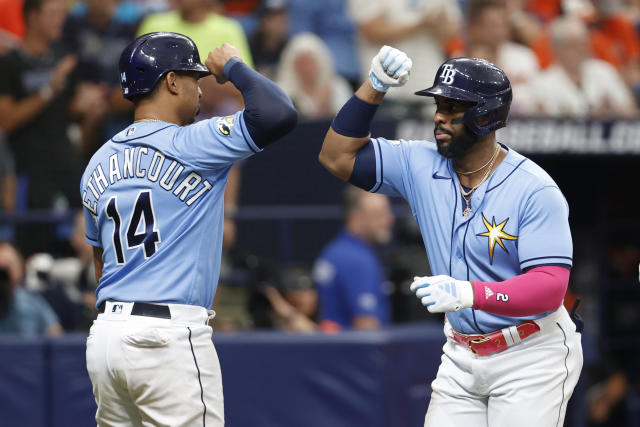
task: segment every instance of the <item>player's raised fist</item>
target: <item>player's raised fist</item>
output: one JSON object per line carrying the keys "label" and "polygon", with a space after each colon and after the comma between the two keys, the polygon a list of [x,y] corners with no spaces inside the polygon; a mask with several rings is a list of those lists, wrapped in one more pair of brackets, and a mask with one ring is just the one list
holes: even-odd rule
{"label": "player's raised fist", "polygon": [[225,83],[227,79],[223,71],[224,66],[232,57],[236,57],[242,60],[242,58],[237,48],[230,44],[225,43],[210,52],[205,62],[206,66],[213,75],[215,76],[218,83]]}
{"label": "player's raised fist", "polygon": [[374,89],[380,92],[386,92],[389,87],[394,87],[403,86],[408,80],[412,65],[412,60],[403,52],[390,46],[384,45],[380,50],[376,56],[372,59],[371,68],[369,74],[369,79]]}

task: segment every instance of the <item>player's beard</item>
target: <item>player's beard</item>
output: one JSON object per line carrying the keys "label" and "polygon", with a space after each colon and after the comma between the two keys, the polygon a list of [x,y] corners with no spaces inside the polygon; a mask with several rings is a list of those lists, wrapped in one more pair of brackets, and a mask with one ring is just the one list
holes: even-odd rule
{"label": "player's beard", "polygon": [[199,114],[200,114],[201,108],[200,104],[198,104],[197,109],[195,113],[188,124],[192,124],[195,123],[196,120]]}
{"label": "player's beard", "polygon": [[[449,134],[451,137],[446,145],[440,142],[436,137],[437,150],[439,154],[447,158],[458,159],[463,157],[475,143],[479,140],[479,136],[472,133],[467,126],[464,125],[462,133],[457,135],[440,128],[440,131]],[[437,126],[434,130],[434,137],[438,128]]]}

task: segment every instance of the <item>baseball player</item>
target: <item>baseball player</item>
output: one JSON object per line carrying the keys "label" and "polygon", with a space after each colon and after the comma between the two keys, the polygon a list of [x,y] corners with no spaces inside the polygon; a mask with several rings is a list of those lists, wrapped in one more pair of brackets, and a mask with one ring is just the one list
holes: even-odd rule
{"label": "baseball player", "polygon": [[572,263],[572,245],[566,200],[553,180],[535,163],[496,140],[495,130],[505,126],[512,97],[511,86],[504,72],[488,61],[472,58],[455,58],[447,61],[439,67],[432,87],[415,93],[436,98],[434,141],[398,141],[369,137],[369,125],[388,88],[406,83],[412,61],[401,51],[385,45],[373,59],[369,78],[339,112],[325,138],[319,158],[325,167],[338,177],[370,191],[406,198],[421,230],[434,277],[417,277],[410,287],[430,313],[446,312],[444,331],[447,339],[425,420],[425,426],[523,427],[562,426],[567,403],[577,382],[582,366],[582,350],[576,325],[562,305]]}
{"label": "baseball player", "polygon": [[[208,321],[219,274],[222,241],[223,195],[228,173],[234,162],[253,155],[295,127],[297,115],[288,97],[274,84],[244,64],[233,46],[225,44],[210,52],[204,67],[193,40],[180,34],[161,32],[141,35],[122,52],[119,65],[123,96],[135,103],[135,121],[103,145],[91,159],[82,178],[80,189],[86,220],[86,240],[93,245],[98,284],[97,295],[98,316],[87,340],[87,367],[98,407],[95,419],[100,426],[222,426],[224,422],[221,374]],[[212,73],[220,84],[229,79],[244,96],[245,109],[227,117],[218,117],[193,124],[201,94],[197,80]]]}

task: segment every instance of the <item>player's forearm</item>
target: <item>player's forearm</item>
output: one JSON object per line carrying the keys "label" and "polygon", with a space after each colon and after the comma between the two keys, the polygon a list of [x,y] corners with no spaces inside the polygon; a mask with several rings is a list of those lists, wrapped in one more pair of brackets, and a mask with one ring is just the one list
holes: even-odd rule
{"label": "player's forearm", "polygon": [[330,172],[337,177],[345,181],[349,180],[352,174],[357,153],[368,143],[370,125],[378,106],[382,101],[385,93],[374,90],[368,79],[338,113],[326,135],[318,158],[321,164]]}
{"label": "player's forearm", "polygon": [[45,334],[45,335],[49,337],[58,337],[62,335],[64,331],[62,327],[59,323],[54,323],[46,327]]}
{"label": "player's forearm", "polygon": [[18,102],[9,97],[5,96],[0,98],[0,128],[4,133],[8,134],[30,122],[45,108],[47,104],[45,100],[38,92]]}
{"label": "player's forearm", "polygon": [[355,94],[359,99],[368,103],[377,105],[381,104],[385,95],[385,92],[381,92],[374,89],[370,81],[366,80],[357,90]]}
{"label": "player's forearm", "polygon": [[471,281],[475,294],[473,308],[500,315],[511,316],[525,316],[538,314],[557,309],[561,305],[568,286],[570,271],[566,268],[558,266],[543,266],[532,269],[525,273],[500,282],[493,282]]}
{"label": "player's forearm", "polygon": [[245,106],[245,110],[243,114],[246,126],[254,142],[262,148],[290,132],[297,123],[297,113],[289,97],[274,83],[249,67],[236,58],[232,58],[224,67],[224,72],[228,79],[239,89],[242,94]]}
{"label": "player's forearm", "polygon": [[366,40],[371,43],[380,45],[393,43],[393,42],[407,38],[420,31],[423,25],[421,21],[413,24],[405,25],[397,25],[389,23],[389,22],[383,14],[359,26],[359,30]]}
{"label": "player's forearm", "polygon": [[230,170],[226,186],[225,187],[224,200],[225,212],[227,208],[234,209],[237,207],[242,176],[240,169],[240,166],[237,162]]}
{"label": "player's forearm", "polygon": [[95,269],[95,276],[97,284],[99,282],[102,275],[103,265],[103,258],[102,260],[103,252],[103,248],[95,246],[93,248],[94,265]]}
{"label": "player's forearm", "polygon": [[351,325],[352,329],[357,330],[376,330],[380,328],[380,322],[378,318],[372,315],[357,315],[353,317]]}
{"label": "player's forearm", "polygon": [[0,183],[0,207],[7,212],[13,212],[15,208],[16,197],[17,179],[15,175],[12,174],[5,177]]}

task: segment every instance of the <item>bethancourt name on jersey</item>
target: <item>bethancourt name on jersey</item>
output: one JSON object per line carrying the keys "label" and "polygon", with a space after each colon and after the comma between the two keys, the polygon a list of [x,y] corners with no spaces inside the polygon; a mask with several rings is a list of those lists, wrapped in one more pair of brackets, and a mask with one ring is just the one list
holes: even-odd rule
{"label": "bethancourt name on jersey", "polygon": [[[163,153],[144,146],[139,147],[125,148],[123,153],[114,153],[109,158],[108,175],[104,170],[101,163],[98,163],[88,178],[82,193],[82,204],[95,215],[97,215],[97,204],[99,199],[108,187],[122,180],[144,178],[153,183],[159,182],[160,187],[167,191],[171,192],[189,207],[212,188],[212,184],[195,172],[190,172],[178,183],[178,179],[186,167],[175,159],[169,159]],[[142,168],[143,161],[151,157],[148,167]],[[163,164],[170,162],[163,172]],[[94,195],[94,200],[90,200],[90,195]],[[119,159],[121,154],[124,159]]]}

